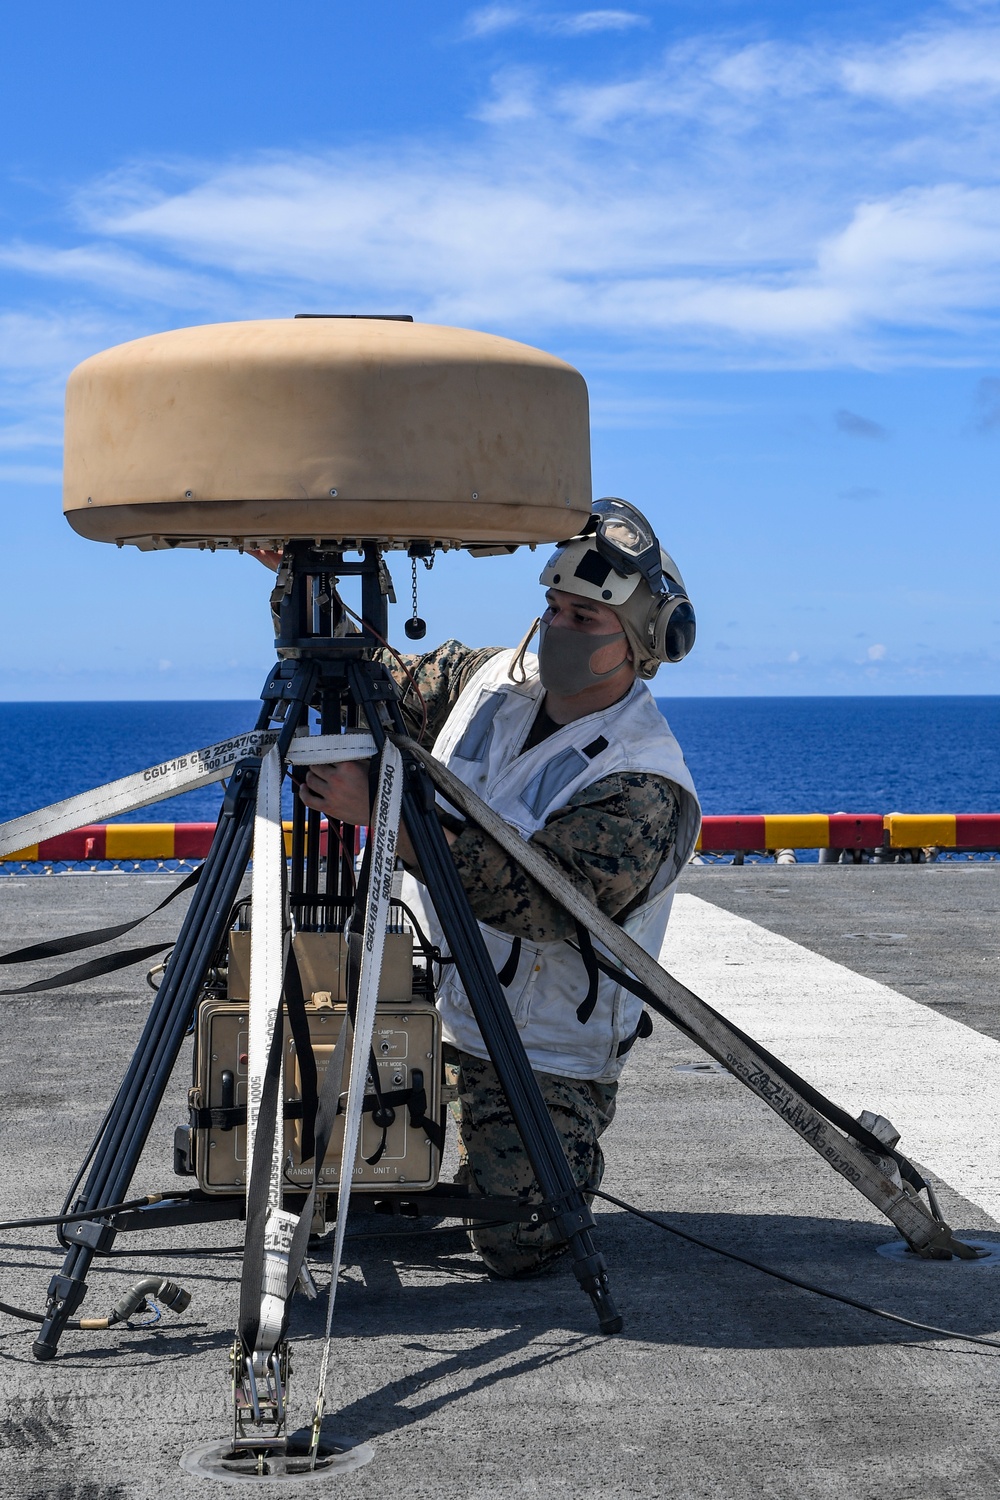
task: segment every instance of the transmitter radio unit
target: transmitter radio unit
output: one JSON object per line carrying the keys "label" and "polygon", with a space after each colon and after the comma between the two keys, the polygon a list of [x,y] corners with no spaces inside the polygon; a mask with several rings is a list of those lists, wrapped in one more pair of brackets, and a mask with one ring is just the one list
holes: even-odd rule
{"label": "transmitter radio unit", "polygon": [[[386,937],[362,1127],[351,1191],[429,1190],[438,1184],[444,1131],[440,1018],[428,994],[414,992],[413,941],[411,933],[397,930]],[[231,931],[226,997],[202,1000],[197,1012],[192,1087],[189,1094],[189,1124],[178,1131],[176,1150],[178,1170],[195,1175],[202,1192],[211,1196],[245,1192],[247,1176],[246,1118],[248,1070],[250,931]],[[320,1090],[346,1013],[348,949],[343,933],[299,931],[292,938],[305,998],[305,1012]],[[314,1163],[301,1157],[303,1132],[301,1070],[286,1010],[283,1006],[284,1182],[287,1189],[309,1191]],[[343,1114],[339,1116],[317,1181],[327,1193],[338,1186],[343,1148]],[[351,1066],[347,1056],[342,1087],[346,1092]],[[372,1074],[377,1068],[378,1090],[373,1087]]]}

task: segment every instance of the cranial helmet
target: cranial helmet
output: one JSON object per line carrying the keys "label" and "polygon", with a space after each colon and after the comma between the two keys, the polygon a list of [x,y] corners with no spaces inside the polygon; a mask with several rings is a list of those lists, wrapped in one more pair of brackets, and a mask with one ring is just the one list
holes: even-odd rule
{"label": "cranial helmet", "polygon": [[658,541],[647,519],[634,507],[620,498],[608,497],[594,502],[590,519],[582,533],[558,546],[540,575],[540,584],[604,603],[619,617],[631,648],[637,674],[647,679],[653,677],[661,663],[682,661],[694,645],[696,630],[695,614],[677,566]]}

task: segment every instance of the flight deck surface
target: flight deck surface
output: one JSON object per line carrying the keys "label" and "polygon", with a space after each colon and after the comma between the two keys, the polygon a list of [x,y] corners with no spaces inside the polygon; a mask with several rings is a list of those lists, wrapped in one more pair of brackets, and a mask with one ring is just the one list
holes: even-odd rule
{"label": "flight deck surface", "polygon": [[[412,1229],[353,1208],[336,1315],[328,1429],[372,1444],[371,1464],[309,1488],[360,1500],[394,1494],[474,1500],[505,1496],[814,1500],[905,1500],[920,1495],[993,1500],[999,1488],[1000,1352],[923,1335],[765,1277],[597,1202],[598,1238],[626,1324],[620,1337],[603,1339],[567,1264],[533,1281],[490,1281],[457,1230]],[[901,1145],[930,1176],[952,1227],[1000,1244],[1000,1181],[996,1136],[1000,1044],[998,864],[949,862],[916,866],[689,866],[683,879],[662,960],[686,983],[847,1108],[884,1111],[902,1132]],[[1000,1339],[1000,1266],[891,1260],[875,1252],[895,1239],[894,1229],[734,1078],[698,1068],[699,1049],[659,1020],[626,1069],[616,1121],[606,1139],[606,1189],[682,1230],[803,1279],[927,1323]],[[29,1327],[0,1318],[0,1494],[43,1500],[162,1500],[224,1493],[180,1471],[180,1455],[229,1431],[227,1351],[238,1306],[238,1224],[119,1236],[130,1257],[96,1263],[83,1313],[98,1317],[143,1275],[168,1275],[193,1293],[189,1310],[147,1329],[65,1333],[55,1363],[34,1362]],[[56,1212],[136,1041],[151,1000],[142,966],[62,992],[6,998],[0,1124],[0,1218]],[[162,875],[5,877],[0,937],[2,949],[142,914],[168,889]],[[2,1235],[0,1300],[41,1311],[48,1279],[61,1263],[51,1230]],[[171,1173],[172,1127],[184,1119],[191,1058],[186,1046],[134,1182],[141,1193],[187,1186]],[[295,1300],[292,1425],[310,1420],[324,1305]],[[176,904],[141,928],[144,943],[176,932]],[[4,980],[10,986],[67,965],[55,960]],[[322,1292],[323,1259],[312,1262]]]}

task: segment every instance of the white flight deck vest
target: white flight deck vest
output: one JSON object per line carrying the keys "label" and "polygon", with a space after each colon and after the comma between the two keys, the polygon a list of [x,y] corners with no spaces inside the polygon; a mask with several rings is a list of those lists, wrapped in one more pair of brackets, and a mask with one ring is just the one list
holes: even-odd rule
{"label": "white flight deck vest", "polygon": [[[544,695],[534,656],[525,657],[526,683],[513,683],[507,674],[514,652],[497,653],[477,672],[459,698],[435,744],[434,755],[527,839],[577,791],[616,772],[647,772],[669,779],[679,790],[679,822],[675,847],[652,881],[644,903],[627,917],[622,928],[656,958],[664,937],[676,882],[696,845],[701,813],[693,783],[679,746],[644,683],[639,680],[617,704],[561,727],[524,754],[519,754]],[[584,1023],[576,1015],[588,993],[589,983],[582,957],[563,941],[532,944],[523,939],[513,978],[508,974],[515,938],[480,922],[492,963],[506,981],[505,994],[531,1065],[537,1071],[589,1080],[614,1081],[624,1064],[618,1047],[636,1031],[642,1003],[610,978],[600,977],[595,1008]],[[443,966],[437,1001],[447,1042],[482,1059],[489,1056],[454,964]],[[402,896],[415,910],[433,943],[448,951],[426,887],[407,874]],[[595,940],[597,952],[611,957]]]}

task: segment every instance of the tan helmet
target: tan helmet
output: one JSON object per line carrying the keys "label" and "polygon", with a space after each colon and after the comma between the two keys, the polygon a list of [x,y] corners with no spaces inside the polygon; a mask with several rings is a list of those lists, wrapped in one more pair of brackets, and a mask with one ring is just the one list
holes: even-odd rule
{"label": "tan helmet", "polygon": [[696,631],[695,615],[677,565],[659,543],[647,519],[633,506],[618,497],[607,497],[594,502],[591,518],[583,532],[558,546],[541,573],[540,584],[604,603],[619,617],[629,642],[638,676],[652,679],[661,663],[681,661],[693,647]]}

